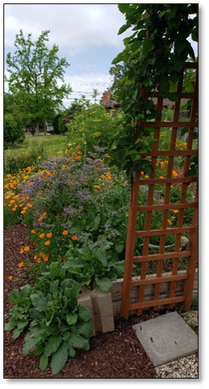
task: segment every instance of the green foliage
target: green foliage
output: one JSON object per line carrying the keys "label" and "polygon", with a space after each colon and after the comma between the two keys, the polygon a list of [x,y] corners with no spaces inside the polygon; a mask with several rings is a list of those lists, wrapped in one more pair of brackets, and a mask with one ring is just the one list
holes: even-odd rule
{"label": "green foliage", "polygon": [[[40,369],[44,371],[50,363],[52,375],[57,375],[64,367],[69,357],[74,357],[77,349],[89,350],[89,339],[93,329],[93,325],[91,319],[91,313],[88,308],[77,304],[77,299],[80,292],[80,285],[75,281],[64,276],[66,272],[61,271],[61,264],[55,263],[51,265],[48,273],[39,278],[39,282],[33,287],[26,285],[19,291],[15,288],[9,296],[9,301],[15,304],[11,309],[9,314],[10,318],[4,330],[12,330],[14,339],[18,338],[23,331],[27,326],[27,333],[25,337],[25,342],[22,349],[23,355],[27,355],[31,352],[40,357]],[[60,270],[59,275],[53,270]]]}
{"label": "green foliage", "polygon": [[74,118],[67,126],[68,129],[67,138],[69,145],[75,147],[79,145],[82,152],[87,155],[89,151],[94,152],[94,146],[103,147],[108,147],[114,134],[118,129],[120,121],[117,117],[113,117],[112,113],[107,113],[105,109],[101,105],[93,104],[95,105],[86,106],[84,105],[82,109],[74,113]]}
{"label": "green foliage", "polygon": [[6,113],[4,116],[4,146],[6,149],[10,146],[14,146],[16,144],[14,143],[23,142],[25,137],[25,133],[22,122],[19,116],[15,115],[11,113]]}
{"label": "green foliage", "polygon": [[[112,286],[112,281],[122,276],[124,263],[121,261],[116,261],[117,257],[114,252],[114,243],[106,241],[104,236],[101,236],[95,243],[88,239],[80,248],[71,246],[65,256],[66,260],[62,268],[69,270],[67,271],[71,273],[73,278],[78,281],[80,285],[86,285],[92,290],[96,284],[103,291],[109,291]],[[123,245],[115,244],[115,250],[119,252],[123,251]]]}
{"label": "green foliage", "polygon": [[[37,259],[47,267],[50,262],[66,260],[69,256],[74,261],[83,261],[78,272],[72,272],[74,278],[83,284],[92,287],[96,284],[106,289],[111,287],[111,280],[122,274],[125,246],[129,192],[129,186],[118,173],[112,173],[110,168],[106,166],[103,158],[98,158],[96,152],[84,160],[80,150],[72,157],[56,159],[43,162],[39,167],[39,172],[29,177],[23,184],[18,186],[23,199],[27,193],[27,199],[33,206],[27,210],[24,221],[31,230],[31,239],[36,242]],[[73,261],[73,269],[75,265]]]}
{"label": "green foliage", "polygon": [[50,31],[43,31],[38,38],[36,42],[32,42],[30,33],[26,39],[21,29],[20,33],[16,35],[15,46],[16,50],[13,56],[9,52],[6,59],[8,69],[9,77],[7,77],[9,88],[16,100],[24,121],[29,124],[34,128],[36,127],[36,134],[38,135],[39,124],[41,121],[45,122],[53,117],[55,111],[61,107],[63,98],[68,96],[71,91],[70,86],[63,83],[59,87],[58,81],[63,81],[64,68],[69,66],[65,58],[59,59],[57,54],[59,50],[58,45],[54,45],[50,50],[45,43],[49,41],[48,35]]}
{"label": "green foliage", "polygon": [[43,146],[39,145],[36,149],[31,147],[26,150],[28,151],[24,151],[17,153],[10,151],[9,150],[5,156],[4,163],[4,173],[7,174],[14,174],[19,172],[19,171],[31,166],[31,167],[35,165],[37,168],[36,170],[38,170],[38,166],[39,157],[43,158],[44,157],[46,152]]}
{"label": "green foliage", "polygon": [[[114,59],[112,63],[117,66],[124,63],[123,75],[116,78],[114,87],[118,100],[122,102],[122,108],[125,115],[124,119],[123,128],[115,137],[113,144],[113,151],[114,163],[119,166],[122,163],[123,168],[130,177],[133,171],[140,168],[146,173],[150,174],[149,169],[144,171],[143,160],[143,154],[151,149],[153,138],[149,136],[147,129],[142,126],[144,122],[151,121],[157,116],[157,112],[151,99],[147,98],[144,92],[141,97],[137,94],[140,88],[145,92],[145,87],[147,92],[160,91],[160,96],[168,98],[173,101],[178,100],[175,91],[175,86],[180,78],[180,74],[184,66],[185,61],[189,58],[195,61],[194,51],[189,41],[190,34],[194,40],[197,41],[198,8],[198,4],[125,4],[119,6],[119,10],[123,13],[126,19],[126,23],[120,28],[118,34],[121,34],[128,29],[132,27],[132,35],[124,40],[124,50]],[[136,143],[138,138],[141,138],[143,145]],[[190,14],[195,14],[195,17],[191,18]],[[118,72],[119,69],[115,71],[118,76]]]}

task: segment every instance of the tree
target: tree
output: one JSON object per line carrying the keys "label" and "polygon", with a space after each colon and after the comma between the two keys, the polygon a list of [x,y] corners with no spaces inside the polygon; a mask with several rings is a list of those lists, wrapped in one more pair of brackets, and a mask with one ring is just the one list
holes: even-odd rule
{"label": "tree", "polygon": [[98,95],[99,94],[97,89],[93,89],[93,93],[92,98],[94,98],[94,102],[96,105],[96,99]]}
{"label": "tree", "polygon": [[[49,41],[49,30],[43,31],[36,42],[32,42],[30,33],[26,40],[21,29],[20,33],[16,35],[15,45],[16,50],[13,56],[9,52],[6,60],[8,67],[7,71],[11,74],[7,79],[9,87],[9,91],[15,96],[21,109],[24,122],[36,129],[36,135],[39,135],[39,125],[42,120],[45,128],[46,121],[50,119],[56,109],[62,107],[62,102],[63,98],[67,97],[71,91],[71,87],[64,83],[64,68],[68,67],[69,65],[65,58],[59,58],[57,54],[59,50],[58,46],[54,44],[50,50],[45,43]],[[61,86],[57,83],[60,79],[63,83]]]}

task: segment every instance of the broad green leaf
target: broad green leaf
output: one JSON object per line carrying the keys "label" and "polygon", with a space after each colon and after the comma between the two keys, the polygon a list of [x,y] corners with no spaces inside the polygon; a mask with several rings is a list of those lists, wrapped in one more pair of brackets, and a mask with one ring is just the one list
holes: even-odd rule
{"label": "broad green leaf", "polygon": [[96,284],[97,284],[102,291],[109,291],[112,287],[112,283],[110,279],[106,277],[98,278],[100,277],[95,277]]}
{"label": "broad green leaf", "polygon": [[72,325],[76,323],[77,321],[78,316],[77,313],[70,313],[72,314],[67,314],[66,316],[66,320],[69,325]]}
{"label": "broad green leaf", "polygon": [[64,280],[61,284],[61,286],[63,289],[68,288],[71,290],[71,298],[73,299],[77,299],[78,296],[80,292],[80,287],[79,283],[72,279],[68,279]]}
{"label": "broad green leaf", "polygon": [[57,336],[51,336],[47,342],[44,349],[44,353],[47,357],[49,356],[57,350],[60,345],[62,341],[62,339],[61,335]]}
{"label": "broad green leaf", "polygon": [[119,244],[115,244],[115,248],[118,253],[121,253],[123,251],[124,245],[121,243],[117,243]]}
{"label": "broad green leaf", "polygon": [[126,24],[120,27],[119,32],[118,30],[118,35],[122,34],[124,32],[129,28],[130,28],[130,24],[128,24],[130,23]]}
{"label": "broad green leaf", "polygon": [[23,328],[21,329],[17,328],[15,329],[14,329],[12,337],[13,339],[17,339],[23,331],[25,329]]}
{"label": "broad green leaf", "polygon": [[8,296],[8,301],[12,303],[14,303],[18,300],[17,299],[21,297],[21,295],[18,289],[13,289],[12,293]]}
{"label": "broad green leaf", "polygon": [[129,9],[130,5],[128,4],[118,4],[118,8],[121,13],[127,13],[125,12]]}
{"label": "broad green leaf", "polygon": [[28,297],[31,293],[32,289],[33,289],[31,285],[27,284],[22,287],[21,288],[21,293],[22,297]]}
{"label": "broad green leaf", "polygon": [[31,295],[31,299],[34,306],[37,310],[41,312],[42,312],[43,310],[44,312],[47,307],[47,301],[45,296],[41,293],[37,294],[38,293],[35,293]]}
{"label": "broad green leaf", "polygon": [[80,334],[86,336],[84,337],[89,338],[91,335],[93,331],[93,324],[91,320],[87,321],[89,322],[82,322],[77,325],[78,330]]}
{"label": "broad green leaf", "polygon": [[69,340],[71,346],[76,349],[88,349],[86,348],[90,345],[89,344],[88,340],[84,338],[80,335],[71,334],[71,336]]}
{"label": "broad green leaf", "polygon": [[92,228],[91,227],[90,231],[96,231],[98,229],[100,221],[101,221],[101,219],[100,215],[97,215],[94,219],[94,224]]}
{"label": "broad green leaf", "polygon": [[145,41],[144,39],[143,50],[142,48],[143,54],[146,56],[154,47],[154,45],[152,41],[153,40],[147,39]]}
{"label": "broad green leaf", "polygon": [[62,370],[66,363],[68,359],[68,352],[69,346],[68,342],[62,342],[62,343],[58,349],[52,356],[51,366],[52,374],[55,375],[57,374]]}
{"label": "broad green leaf", "polygon": [[42,371],[46,369],[48,365],[48,357],[44,354],[43,354],[40,359],[40,362],[39,367]]}
{"label": "broad green leaf", "polygon": [[71,357],[75,357],[76,353],[75,349],[72,347],[70,347],[69,350],[69,356]]}
{"label": "broad green leaf", "polygon": [[36,339],[33,337],[29,337],[24,344],[22,350],[23,355],[26,355],[30,353],[30,351],[31,351],[35,348],[36,344]]}
{"label": "broad green leaf", "polygon": [[13,317],[12,316],[9,320],[9,321],[5,326],[5,330],[8,331],[6,330],[11,330],[16,327],[18,323],[18,319],[16,319]]}
{"label": "broad green leaf", "polygon": [[120,62],[124,61],[124,52],[119,53],[114,59],[113,58],[112,64],[116,64]]}
{"label": "broad green leaf", "polygon": [[78,313],[79,319],[80,319],[84,321],[86,321],[90,320],[92,315],[90,309],[89,310],[86,306],[80,305],[78,305]]}

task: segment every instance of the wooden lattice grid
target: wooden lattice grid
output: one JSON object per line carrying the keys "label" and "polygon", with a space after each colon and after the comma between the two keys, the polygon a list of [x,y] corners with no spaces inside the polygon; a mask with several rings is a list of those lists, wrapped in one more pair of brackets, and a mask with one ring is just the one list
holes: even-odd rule
{"label": "wooden lattice grid", "polygon": [[[154,127],[154,139],[152,151],[142,156],[150,158],[153,170],[149,178],[144,178],[141,171],[136,172],[131,188],[127,234],[126,250],[121,310],[121,317],[128,318],[129,310],[137,310],[137,314],[140,315],[144,308],[151,307],[157,310],[160,305],[168,305],[171,310],[175,303],[183,303],[185,311],[189,310],[191,305],[193,285],[198,253],[198,248],[197,244],[198,234],[197,224],[198,222],[197,181],[197,176],[188,176],[187,174],[190,164],[190,157],[198,154],[198,150],[193,148],[194,131],[198,126],[196,119],[198,104],[198,83],[197,79],[198,67],[197,63],[185,63],[185,69],[195,69],[195,76],[193,93],[183,93],[182,89],[184,74],[182,70],[181,78],[178,83],[177,90],[178,101],[174,103],[173,116],[173,120],[169,122],[162,121],[163,98],[159,96],[158,91],[150,95],[158,101],[156,105],[159,115],[154,122],[138,123],[147,127]],[[191,99],[191,108],[189,121],[179,121],[181,99]],[[171,128],[170,146],[168,150],[159,150],[159,143],[160,135],[163,128]],[[186,144],[186,149],[182,150],[177,149],[176,145],[178,128],[183,128],[188,127],[188,134]],[[180,157],[184,157],[183,177],[173,177],[174,160]],[[159,165],[158,162],[162,157],[167,157],[167,172],[166,177],[156,178],[157,169]],[[155,191],[155,186],[160,184],[164,186],[164,196],[163,203],[153,204],[153,200]],[[149,254],[149,241],[152,236],[160,236],[159,252],[155,254]],[[168,228],[167,223],[169,211],[178,210],[178,221],[176,228]],[[162,211],[162,222],[159,229],[151,229],[151,223],[153,212]],[[177,184],[181,187],[180,201],[173,203],[170,200],[171,186]],[[169,252],[165,252],[166,237],[170,234],[175,234],[175,244],[174,251]],[[154,298],[150,301],[144,301],[144,297],[145,285],[154,285]],[[144,230],[136,231],[137,219],[137,215],[141,212],[146,213]],[[193,216],[191,225],[183,226],[184,212],[187,208],[193,209]],[[147,277],[147,264],[155,260],[157,264],[156,277]],[[138,256],[134,255],[135,241],[137,237],[143,239],[143,246],[142,255]],[[164,298],[160,298],[160,287],[164,282],[169,282],[170,286],[169,297]],[[190,244],[188,249],[181,251],[180,248],[182,234],[190,234]],[[194,201],[190,202],[186,201],[187,195],[187,187],[192,182],[196,193]],[[148,188],[147,193],[147,200],[145,205],[139,205],[140,190],[145,184]],[[139,291],[138,302],[132,304],[130,301],[131,287],[139,286]],[[169,275],[163,276],[163,263],[166,259],[172,261],[172,270]],[[133,266],[137,263],[141,263],[140,279],[133,279]],[[186,273],[178,272],[179,258],[186,258]],[[176,296],[177,285],[180,280],[184,280],[184,293],[180,296]],[[143,89],[139,91],[139,96],[147,98],[146,91]]]}

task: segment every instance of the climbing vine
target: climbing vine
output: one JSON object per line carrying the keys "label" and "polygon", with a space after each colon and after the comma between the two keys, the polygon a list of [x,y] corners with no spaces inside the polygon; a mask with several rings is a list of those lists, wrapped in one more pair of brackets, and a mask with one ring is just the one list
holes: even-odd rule
{"label": "climbing vine", "polygon": [[123,119],[123,126],[115,133],[114,140],[112,144],[113,162],[125,170],[128,176],[132,176],[133,171],[140,169],[149,175],[152,170],[151,164],[143,157],[139,163],[140,155],[149,151],[152,147],[154,128],[146,128],[138,124],[153,120],[158,114],[153,101],[144,94],[139,94],[139,90],[150,92],[160,92],[161,97],[176,101],[177,97],[175,92],[177,83],[186,60],[190,58],[195,62],[195,53],[189,40],[198,41],[198,4],[119,4],[118,8],[124,14],[126,22],[119,30],[118,35],[131,28],[133,34],[123,40],[125,48],[112,62],[113,65],[124,64],[124,69],[123,77],[116,81],[115,89],[117,98],[122,101]]}

